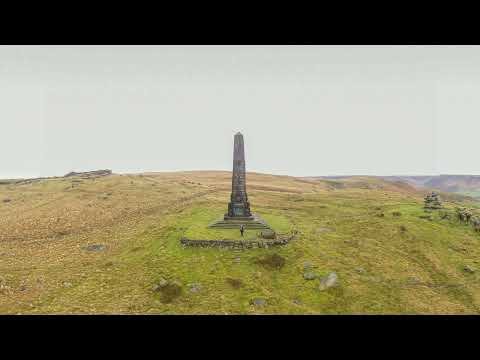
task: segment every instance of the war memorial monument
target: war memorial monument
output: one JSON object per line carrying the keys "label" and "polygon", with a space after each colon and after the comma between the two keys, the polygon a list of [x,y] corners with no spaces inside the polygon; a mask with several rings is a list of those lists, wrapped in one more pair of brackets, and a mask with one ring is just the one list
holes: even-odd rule
{"label": "war memorial monument", "polygon": [[246,175],[245,156],[243,135],[239,132],[234,137],[233,161],[232,182],[232,190],[227,212],[221,220],[217,221],[210,225],[211,228],[239,228],[242,224],[247,229],[268,229],[270,228],[265,221],[255,214],[251,214],[250,206],[246,189]]}
{"label": "war memorial monument", "polygon": [[267,248],[271,246],[285,245],[291,240],[295,238],[297,231],[295,230],[290,233],[278,234],[259,216],[251,212],[250,205],[246,189],[246,178],[244,144],[243,135],[238,132],[234,137],[233,165],[232,180],[232,189],[227,211],[222,218],[207,226],[218,230],[225,229],[258,229],[260,231],[255,238],[243,239],[243,232],[242,239],[192,239],[182,236],[180,242],[183,246],[200,247],[220,247],[245,249],[252,248]]}

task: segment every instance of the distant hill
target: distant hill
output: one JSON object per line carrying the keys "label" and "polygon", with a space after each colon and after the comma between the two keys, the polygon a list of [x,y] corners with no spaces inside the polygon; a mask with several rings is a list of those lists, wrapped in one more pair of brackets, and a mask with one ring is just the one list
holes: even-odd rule
{"label": "distant hill", "polygon": [[[396,180],[404,181],[418,188],[428,188],[437,189],[441,191],[456,193],[476,197],[480,197],[480,176],[476,175],[440,175],[438,176],[421,176],[417,177],[413,176],[405,177],[390,177]],[[385,177],[384,180],[390,180],[389,177]]]}
{"label": "distant hill", "polygon": [[440,191],[453,193],[480,198],[480,175],[439,175],[437,176],[336,176],[314,177],[309,177],[313,179],[332,180],[361,179],[362,178],[380,179],[396,183],[400,182],[408,184],[419,190],[424,189],[435,189]]}

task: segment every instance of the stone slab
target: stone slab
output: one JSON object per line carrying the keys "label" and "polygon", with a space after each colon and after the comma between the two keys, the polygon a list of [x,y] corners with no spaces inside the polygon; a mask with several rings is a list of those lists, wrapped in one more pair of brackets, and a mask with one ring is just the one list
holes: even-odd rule
{"label": "stone slab", "polygon": [[214,228],[235,229],[239,229],[242,224],[244,225],[245,229],[271,229],[269,225],[261,218],[255,214],[250,217],[230,217],[226,216],[223,218],[216,221],[209,225],[209,228]]}

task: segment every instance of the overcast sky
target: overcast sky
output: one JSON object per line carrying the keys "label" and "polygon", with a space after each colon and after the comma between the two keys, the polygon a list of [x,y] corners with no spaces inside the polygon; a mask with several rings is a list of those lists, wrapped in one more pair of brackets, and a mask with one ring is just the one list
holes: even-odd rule
{"label": "overcast sky", "polygon": [[233,135],[238,131],[244,133],[247,171],[301,176],[362,174],[379,175],[479,174],[480,132],[480,46],[455,46],[0,46],[0,178],[62,175],[72,170],[79,171],[107,168],[117,172],[196,170],[232,170]]}

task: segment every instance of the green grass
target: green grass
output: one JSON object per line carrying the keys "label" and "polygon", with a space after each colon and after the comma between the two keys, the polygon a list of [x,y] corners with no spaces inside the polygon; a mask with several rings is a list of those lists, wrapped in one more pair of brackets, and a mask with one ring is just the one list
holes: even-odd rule
{"label": "green grass", "polygon": [[[111,177],[64,192],[65,184],[58,181],[21,188],[23,193],[30,191],[29,199],[47,197],[29,218],[37,221],[36,229],[40,229],[61,206],[52,200],[65,196],[66,209],[74,208],[70,233],[59,239],[46,237],[35,243],[2,241],[2,252],[7,254],[8,262],[0,263],[0,275],[11,290],[0,302],[1,313],[137,313],[170,314],[407,314],[479,313],[480,297],[479,272],[469,274],[462,269],[466,264],[480,270],[480,236],[469,226],[458,222],[454,216],[441,220],[438,210],[431,212],[432,221],[420,218],[424,214],[422,194],[405,194],[380,190],[342,188],[331,191],[308,184],[308,191],[293,194],[286,191],[249,191],[252,209],[279,233],[297,229],[299,235],[286,246],[266,249],[232,250],[213,248],[183,248],[178,240],[183,236],[194,239],[240,239],[238,230],[208,229],[208,224],[222,216],[228,200],[228,191],[204,192],[220,186],[216,177],[206,179],[202,174],[187,176],[201,185],[183,185],[183,173],[174,176],[138,177]],[[339,286],[323,291],[318,290],[319,280],[304,280],[303,275],[305,262],[312,263],[314,272],[323,277],[334,270],[339,276]],[[104,225],[80,231],[74,221],[88,211],[96,211],[90,222],[102,220]],[[173,288],[170,303],[154,287],[162,278],[179,284],[180,289]],[[279,187],[287,184],[292,188],[303,185],[280,178],[278,184],[270,177],[258,175],[256,181]],[[14,200],[9,205],[4,204],[0,210],[7,212],[7,206],[21,206],[19,187],[3,192]],[[85,244],[107,244],[107,251],[90,253],[82,250]],[[267,255],[281,260],[282,266],[268,266]],[[253,298],[263,298],[268,303],[264,306],[250,305]],[[189,286],[194,283],[202,285],[199,292],[190,292]],[[246,230],[245,238],[254,237],[258,231]],[[23,281],[27,284],[27,292],[18,290]],[[446,211],[453,213],[454,204],[447,204]],[[104,200],[98,195],[113,192]],[[14,256],[18,250],[25,256]]]}
{"label": "green grass", "polygon": [[477,191],[462,191],[458,192],[459,194],[472,197],[475,198],[480,198],[480,190],[475,190]]}
{"label": "green grass", "polygon": [[[190,239],[205,240],[238,240],[243,239],[248,240],[252,240],[258,237],[261,230],[257,229],[246,229],[242,239],[239,229],[223,229],[209,228],[208,225],[222,217],[222,208],[215,208],[195,207],[190,210],[187,218],[178,217],[177,222],[180,229],[184,231],[182,235]],[[279,214],[265,213],[259,214],[269,225],[273,229],[278,233],[285,233],[291,231],[292,227],[287,218]]]}

